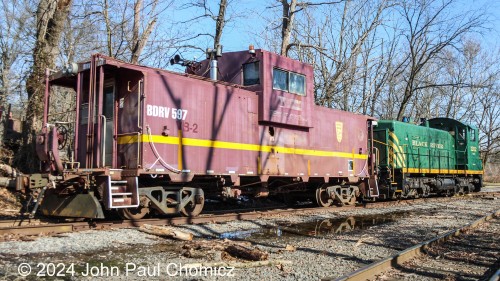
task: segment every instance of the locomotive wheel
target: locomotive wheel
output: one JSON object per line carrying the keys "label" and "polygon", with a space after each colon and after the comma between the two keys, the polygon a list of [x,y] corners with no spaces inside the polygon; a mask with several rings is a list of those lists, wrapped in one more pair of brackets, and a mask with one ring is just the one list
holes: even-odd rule
{"label": "locomotive wheel", "polygon": [[184,216],[189,217],[193,217],[197,216],[202,212],[204,205],[204,194],[202,189],[197,189],[198,194],[196,195],[200,198],[199,200],[195,199],[194,201],[188,203],[185,207],[181,209],[181,214]]}
{"label": "locomotive wheel", "polygon": [[316,189],[316,201],[319,207],[328,207],[332,205],[333,203],[333,199],[331,199],[325,188],[320,187]]}

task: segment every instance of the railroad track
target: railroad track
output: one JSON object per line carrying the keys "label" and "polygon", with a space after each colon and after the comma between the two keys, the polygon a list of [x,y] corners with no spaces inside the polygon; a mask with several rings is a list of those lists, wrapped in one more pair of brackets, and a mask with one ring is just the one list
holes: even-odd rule
{"label": "railroad track", "polygon": [[[356,208],[363,208],[363,206],[345,206],[325,208],[321,207],[307,208],[302,207],[283,209],[278,209],[269,207],[258,209],[245,209],[232,213],[221,213],[222,211],[217,211],[195,217],[169,217],[145,219],[134,221],[135,220],[91,221],[69,222],[55,222],[48,220],[18,220],[0,221],[0,241],[10,240],[13,238],[36,235],[52,235],[71,232],[95,229],[96,230],[119,228],[138,227],[145,224],[158,225],[178,225],[193,224],[216,223],[238,220],[253,220],[276,215],[309,213],[320,212],[338,212]],[[398,201],[383,201],[367,204],[364,208],[379,208],[388,206],[417,204],[422,202],[433,201],[459,200],[471,197],[497,198],[500,194],[499,192],[489,193],[484,192],[460,197],[435,197],[414,199]]]}
{"label": "railroad track", "polygon": [[[424,242],[399,252],[394,255],[374,263],[370,264],[347,275],[337,278],[324,278],[321,280],[334,280],[338,281],[357,280],[373,280],[384,273],[392,269],[403,268],[405,263],[426,254],[431,248],[444,243],[462,234],[472,230],[487,221],[500,218],[500,210],[498,210],[480,218],[475,221],[464,226],[447,232],[430,240]],[[500,270],[491,272],[492,280],[499,280],[497,279],[492,279],[500,275]]]}

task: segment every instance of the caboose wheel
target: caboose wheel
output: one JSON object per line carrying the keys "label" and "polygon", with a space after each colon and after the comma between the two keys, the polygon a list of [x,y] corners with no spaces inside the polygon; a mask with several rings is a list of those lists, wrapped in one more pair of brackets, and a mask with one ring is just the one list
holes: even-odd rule
{"label": "caboose wheel", "polygon": [[320,187],[316,189],[316,201],[319,207],[328,207],[332,205],[333,203],[333,199],[330,198],[330,196],[325,188]]}
{"label": "caboose wheel", "polygon": [[149,212],[149,208],[138,206],[140,207],[134,208],[128,208],[118,209],[118,213],[119,215],[122,219],[131,220],[139,220],[145,217]]}
{"label": "caboose wheel", "polygon": [[117,211],[119,215],[122,219],[133,220],[139,220],[145,217],[150,212],[150,208],[145,207],[149,205],[149,201],[150,200],[145,197],[141,197],[141,202],[138,208],[129,208],[117,209]]}
{"label": "caboose wheel", "polygon": [[[196,194],[193,196],[193,200],[192,200],[188,203],[181,209],[181,213],[183,216],[190,217],[198,216],[202,211],[204,206],[204,194],[202,189],[200,188],[196,188],[195,190]],[[191,195],[188,191],[184,191],[183,197],[184,196],[191,196]]]}

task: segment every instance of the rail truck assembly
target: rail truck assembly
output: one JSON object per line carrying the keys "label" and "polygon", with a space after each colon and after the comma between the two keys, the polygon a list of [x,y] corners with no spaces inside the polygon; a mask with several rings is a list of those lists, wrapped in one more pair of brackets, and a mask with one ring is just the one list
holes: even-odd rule
{"label": "rail truck assembly", "polygon": [[[313,69],[311,65],[266,51],[251,49],[247,51],[222,53],[220,49],[207,51],[207,59],[200,62],[184,61],[178,55],[170,61],[187,67],[184,74],[132,64],[98,54],[83,62],[56,73],[47,72],[43,129],[36,139],[37,152],[43,170],[39,174],[25,175],[17,177],[17,189],[40,190],[34,209],[47,216],[90,218],[104,218],[108,212],[118,212],[124,219],[140,219],[147,215],[179,214],[192,217],[201,213],[206,198],[229,200],[245,196],[254,198],[272,196],[284,199],[310,199],[320,206],[351,205],[361,198],[366,201],[397,196],[424,196],[445,190],[471,191],[480,189],[482,168],[477,149],[477,130],[452,119],[431,119],[428,126],[417,126],[394,121],[378,121],[373,117],[317,106],[314,102]],[[63,89],[76,97],[75,119],[72,127],[58,120],[57,108],[51,107],[53,93]],[[68,159],[63,160],[60,151],[64,149],[70,135],[74,136]]]}

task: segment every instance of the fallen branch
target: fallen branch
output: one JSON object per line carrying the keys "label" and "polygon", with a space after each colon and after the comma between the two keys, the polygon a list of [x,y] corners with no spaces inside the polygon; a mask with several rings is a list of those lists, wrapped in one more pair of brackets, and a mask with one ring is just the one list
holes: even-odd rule
{"label": "fallen branch", "polygon": [[158,226],[145,224],[139,228],[139,231],[158,236],[171,238],[179,240],[190,241],[193,239],[193,234],[172,229],[172,228],[162,226]]}
{"label": "fallen branch", "polygon": [[188,268],[211,267],[224,267],[245,268],[258,267],[262,266],[277,265],[291,265],[293,261],[285,260],[267,260],[265,261],[242,262],[222,262],[204,263],[200,263],[184,264],[183,267]]}
{"label": "fallen branch", "polygon": [[188,249],[203,250],[205,249],[210,250],[214,250],[225,251],[228,246],[231,245],[238,245],[246,247],[250,247],[251,246],[251,242],[243,241],[234,241],[227,239],[225,239],[221,241],[219,240],[201,240],[193,241],[183,246],[183,248]]}
{"label": "fallen branch", "polygon": [[232,256],[245,259],[248,260],[256,261],[260,261],[267,260],[269,254],[258,249],[257,248],[253,249],[239,245],[231,245],[227,247],[225,251],[231,255]]}
{"label": "fallen branch", "polygon": [[197,255],[197,251],[224,251],[233,257],[249,260],[256,261],[260,261],[268,259],[268,253],[261,250],[257,248],[253,248],[251,243],[246,241],[234,241],[227,239],[221,240],[207,240],[193,241],[184,245],[183,248],[188,250],[184,253],[188,256]]}
{"label": "fallen branch", "polygon": [[379,242],[381,241],[376,238],[371,236],[366,235],[362,235],[355,245],[354,247],[357,247],[366,242]]}

